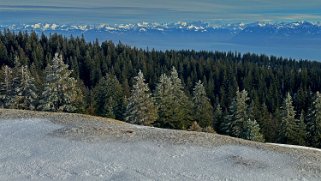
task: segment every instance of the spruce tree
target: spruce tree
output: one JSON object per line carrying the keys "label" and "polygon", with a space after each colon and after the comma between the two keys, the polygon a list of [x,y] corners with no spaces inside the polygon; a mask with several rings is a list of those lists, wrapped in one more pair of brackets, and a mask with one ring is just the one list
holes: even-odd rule
{"label": "spruce tree", "polygon": [[306,145],[306,134],[307,136],[306,132],[306,128],[304,112],[303,109],[301,112],[300,119],[296,119],[295,131],[296,133],[296,144],[301,145]]}
{"label": "spruce tree", "polygon": [[318,91],[316,94],[316,98],[315,103],[314,102],[316,112],[315,115],[315,134],[314,132],[315,138],[315,142],[316,142],[315,146],[321,148],[321,95]]}
{"label": "spruce tree", "polygon": [[213,108],[211,104],[209,99],[206,94],[205,89],[201,81],[198,81],[195,86],[193,90],[193,110],[194,120],[203,128],[210,126],[212,126],[213,116]]}
{"label": "spruce tree", "polygon": [[80,88],[76,79],[71,77],[72,71],[68,69],[68,67],[63,61],[62,56],[59,56],[57,52],[53,59],[47,66],[45,70],[45,85],[39,103],[38,109],[46,111],[58,111],[75,112],[81,110],[83,99],[83,94]]}
{"label": "spruce tree", "polygon": [[221,107],[220,104],[218,104],[215,109],[214,114],[213,126],[216,132],[217,131],[218,133],[222,133],[221,126],[223,125],[221,125],[224,119],[223,112]]}
{"label": "spruce tree", "polygon": [[35,80],[32,76],[27,66],[23,66],[19,65],[21,66],[15,67],[15,71],[16,75],[13,82],[17,85],[13,85],[15,94],[11,108],[20,109],[35,110],[38,99],[38,92],[37,88],[35,84]]}
{"label": "spruce tree", "polygon": [[249,100],[247,90],[242,90],[244,91],[238,91],[237,90],[235,99],[232,102],[231,106],[230,106],[228,115],[226,116],[222,126],[223,132],[232,136],[242,138],[246,138],[245,125],[249,117],[248,114],[248,108],[247,101]]}
{"label": "spruce tree", "polygon": [[296,144],[296,126],[296,122],[297,122],[295,118],[296,113],[292,104],[292,98],[290,94],[288,93],[284,102],[284,104],[282,108],[281,117],[281,123],[279,133],[279,142],[289,144]]}
{"label": "spruce tree", "polygon": [[235,114],[235,119],[233,122],[232,129],[232,133],[234,136],[242,138],[246,138],[246,134],[247,136],[245,125],[249,118],[248,107],[247,101],[249,100],[248,94],[249,93],[245,90],[241,91],[238,91],[236,95],[237,107],[236,116]]}
{"label": "spruce tree", "polygon": [[14,91],[12,87],[12,81],[13,79],[12,70],[9,66],[5,65],[1,70],[2,75],[2,79],[0,83],[0,107],[3,108],[9,108],[12,104],[14,96]]}
{"label": "spruce tree", "polygon": [[182,125],[181,129],[186,129],[190,124],[191,126],[192,114],[192,109],[193,105],[191,101],[184,91],[184,87],[181,80],[178,76],[178,73],[175,67],[172,67],[172,71],[171,72],[170,77],[172,84],[172,89],[174,97],[174,102],[175,104],[173,108],[174,110],[174,115],[173,119],[177,119],[181,124]]}
{"label": "spruce tree", "polygon": [[246,124],[245,130],[245,134],[244,138],[250,140],[260,142],[264,142],[264,138],[261,132],[260,126],[256,121],[254,118],[253,120],[249,118],[246,123],[245,126]]}
{"label": "spruce tree", "polygon": [[157,85],[156,89],[156,93],[155,98],[156,96],[156,102],[158,109],[158,113],[159,117],[157,121],[160,127],[164,127],[175,128],[175,125],[178,125],[178,120],[176,120],[172,119],[174,111],[173,113],[174,100],[175,102],[172,88],[173,89],[171,80],[167,75],[163,74],[160,77],[159,82]]}
{"label": "spruce tree", "polygon": [[310,146],[312,146],[321,148],[321,94],[318,92],[317,92],[315,97],[315,101],[313,102],[312,107],[310,107],[306,122],[307,122],[306,126],[307,130],[307,141],[308,141]]}
{"label": "spruce tree", "polygon": [[235,98],[232,101],[230,107],[229,105],[228,113],[225,115],[223,120],[220,125],[220,132],[227,135],[234,136],[232,130],[233,123],[235,122],[236,118],[237,106],[237,102]]}
{"label": "spruce tree", "polygon": [[158,117],[157,108],[156,108],[154,99],[151,94],[148,85],[145,81],[143,73],[140,70],[138,74],[135,78],[134,76],[135,83],[131,92],[131,95],[128,100],[128,106],[127,104],[126,115],[125,120],[132,123],[146,125],[150,126],[151,125],[155,122]]}
{"label": "spruce tree", "polygon": [[192,104],[186,95],[183,88],[181,81],[178,77],[178,74],[175,68],[173,68],[170,77],[164,74],[162,74],[156,88],[156,101],[158,108],[159,118],[157,122],[161,127],[165,127],[177,129],[185,129],[189,127],[191,118],[191,112]]}
{"label": "spruce tree", "polygon": [[117,78],[113,75],[112,74],[108,74],[104,77],[103,77],[95,87],[93,92],[94,106],[96,114],[102,116],[119,119],[119,120],[123,120],[124,119],[123,115],[125,111],[124,98],[124,94],[123,89]]}

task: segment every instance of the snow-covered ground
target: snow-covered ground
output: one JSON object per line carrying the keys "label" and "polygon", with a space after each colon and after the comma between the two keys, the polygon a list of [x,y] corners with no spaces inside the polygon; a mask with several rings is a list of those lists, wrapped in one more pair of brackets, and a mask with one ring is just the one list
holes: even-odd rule
{"label": "snow-covered ground", "polygon": [[0,124],[0,180],[320,180],[320,175],[311,176],[309,170],[299,170],[297,160],[287,154],[273,151],[265,150],[249,146],[235,145],[230,144],[210,147],[205,147],[188,144],[177,144],[138,140],[114,140],[100,139],[92,142],[76,139],[71,139],[67,137],[55,136],[54,132],[64,126],[55,124],[48,120],[44,119],[1,119]]}

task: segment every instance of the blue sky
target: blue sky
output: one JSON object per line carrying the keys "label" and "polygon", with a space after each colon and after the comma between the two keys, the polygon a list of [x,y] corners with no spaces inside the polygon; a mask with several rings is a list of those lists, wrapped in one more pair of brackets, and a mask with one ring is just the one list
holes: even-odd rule
{"label": "blue sky", "polygon": [[226,0],[147,0],[53,0],[0,0],[0,23],[10,24],[11,23],[35,23],[39,22],[58,23],[66,23],[70,24],[74,23],[89,24],[109,23],[112,24],[142,22],[140,21],[157,22],[195,21],[202,21],[218,23],[226,23],[268,21],[276,22],[291,21],[300,21],[304,20],[316,22],[321,21],[321,0]]}

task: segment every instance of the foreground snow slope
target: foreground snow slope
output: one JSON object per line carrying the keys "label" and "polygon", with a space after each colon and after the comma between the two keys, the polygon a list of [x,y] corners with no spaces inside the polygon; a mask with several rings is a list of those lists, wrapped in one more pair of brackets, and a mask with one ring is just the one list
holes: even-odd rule
{"label": "foreground snow slope", "polygon": [[318,151],[287,148],[250,142],[222,136],[211,134],[169,130],[137,126],[123,123],[113,120],[73,114],[59,114],[43,113],[9,110],[0,110],[0,180],[136,180],[317,180],[321,179],[320,165],[321,153]]}

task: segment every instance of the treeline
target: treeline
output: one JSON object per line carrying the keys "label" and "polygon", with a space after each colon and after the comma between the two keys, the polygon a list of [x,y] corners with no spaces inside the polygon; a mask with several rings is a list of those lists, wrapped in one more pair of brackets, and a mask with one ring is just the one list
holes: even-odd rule
{"label": "treeline", "polygon": [[[209,130],[212,126],[217,132],[247,139],[251,139],[252,134],[256,135],[263,134],[254,139],[276,142],[316,146],[320,146],[320,122],[318,116],[319,112],[317,106],[318,92],[321,88],[321,62],[299,61],[262,55],[217,52],[169,51],[144,50],[110,42],[85,42],[84,38],[66,38],[56,34],[49,37],[43,35],[38,36],[34,33],[29,34],[21,32],[16,34],[6,30],[0,33],[0,65],[2,69],[0,77],[1,81],[1,106],[25,109],[37,109],[53,111],[60,111],[79,112],[96,115],[112,117],[122,120],[131,120],[128,111],[131,98],[137,82],[137,75],[139,71],[143,74],[153,99],[157,110],[155,115],[147,115],[151,117],[156,117],[156,121],[149,123],[155,126],[181,129],[196,128],[194,121],[205,130]],[[31,77],[34,87],[25,89],[34,91],[28,99],[37,96],[36,105],[32,104],[28,106],[15,105],[4,99],[3,95],[23,95],[15,90],[26,77]],[[181,93],[176,99],[176,103],[168,107],[164,106],[160,103],[168,104],[172,98],[163,99],[169,92],[163,88],[163,92],[159,91],[161,82],[174,86],[179,79],[181,83],[174,89]],[[201,106],[196,108],[195,90],[203,89],[209,101],[205,113],[198,113],[194,110],[202,110]],[[63,59],[54,56],[57,51],[64,58],[65,68],[61,63],[59,68],[54,68],[53,63]],[[287,105],[293,110],[291,119],[285,119]],[[6,93],[5,87],[10,87],[6,81],[6,74],[8,80],[12,80],[12,86],[11,93]],[[45,105],[50,100],[40,101],[41,97],[57,101],[53,104]],[[58,85],[69,85],[60,90],[51,89]],[[174,112],[176,117],[168,118],[168,111]],[[177,79],[173,79],[173,67],[176,68]],[[288,138],[288,134],[284,130],[300,138]],[[60,71],[65,73],[53,76],[47,76]],[[55,91],[56,96],[51,96],[51,91]],[[204,124],[209,117],[210,124]],[[61,83],[54,81],[60,77]],[[289,99],[291,104],[284,104]],[[28,73],[17,74],[27,70]],[[70,104],[74,100],[77,104]],[[242,98],[246,101],[237,101]],[[141,121],[145,118],[136,118]],[[205,98],[200,101],[204,103]]]}

